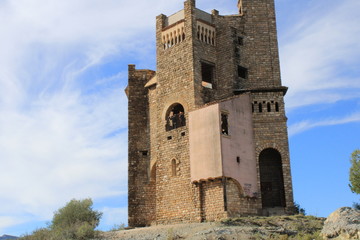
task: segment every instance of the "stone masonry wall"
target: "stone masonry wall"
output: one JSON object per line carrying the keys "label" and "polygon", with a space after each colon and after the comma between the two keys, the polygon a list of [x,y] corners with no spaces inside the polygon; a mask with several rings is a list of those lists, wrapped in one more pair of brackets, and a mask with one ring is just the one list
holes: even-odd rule
{"label": "stone masonry wall", "polygon": [[128,181],[129,192],[128,190],[129,214],[129,226],[144,226],[148,225],[153,221],[153,217],[155,213],[155,206],[154,195],[155,197],[154,184],[149,183],[148,169],[149,163],[149,140],[148,121],[148,101],[146,89],[143,88],[145,84],[154,74],[154,72],[149,70],[136,70],[134,65],[129,65],[128,103],[128,120],[129,124],[128,147],[128,166],[129,170]]}
{"label": "stone masonry wall", "polygon": [[212,181],[200,182],[199,184],[201,191],[201,211],[202,221],[212,221],[227,218],[227,214],[224,207],[224,195],[223,184],[221,179],[217,179]]}
{"label": "stone masonry wall", "polygon": [[[181,222],[200,222],[200,209],[199,192],[196,186],[190,182],[190,176],[189,146],[188,131],[188,126],[184,126],[167,132],[165,128],[166,120],[166,115],[174,104],[178,103],[182,105],[184,109],[185,119],[188,119],[188,112],[195,108],[194,76],[192,30],[194,7],[195,1],[186,1],[184,5],[185,22],[184,23],[184,39],[168,48],[164,48],[161,39],[161,33],[173,26],[165,26],[166,16],[162,15],[157,17],[157,75],[158,83],[156,87],[156,99],[150,99],[150,102],[156,101],[156,107],[151,106],[150,118],[157,123],[151,126],[152,146],[153,151],[151,158],[156,160],[156,222],[159,224]],[[177,165],[177,171],[176,176],[172,176],[172,161],[175,160]]]}
{"label": "stone masonry wall", "polygon": [[228,178],[226,186],[227,205],[227,209],[228,217],[236,218],[237,217],[246,216],[257,215],[260,213],[261,205],[261,200],[260,202],[258,198],[252,198],[244,197],[243,191],[240,185],[233,180]]}
{"label": "stone masonry wall", "polygon": [[[285,111],[283,98],[286,88],[281,85],[274,4],[274,0],[243,0],[243,16],[238,15],[222,16],[215,10],[210,15],[195,8],[195,0],[186,0],[184,4],[184,16],[182,20],[182,12],[173,17],[169,26],[166,15],[159,15],[156,19],[157,82],[147,88],[143,87],[156,73],[149,70],[135,70],[135,66],[129,65],[129,226],[135,226],[184,222],[198,222],[206,220],[215,220],[230,216],[259,214],[261,209],[261,193],[258,199],[244,199],[241,190],[233,181],[227,181],[225,189],[222,180],[208,181],[196,184],[190,182],[189,133],[188,125],[168,131],[165,128],[167,115],[174,104],[180,104],[184,107],[185,119],[188,119],[188,113],[201,107],[210,102],[217,102],[244,92],[250,92],[253,108],[254,139],[258,174],[258,189],[261,189],[258,159],[261,152],[267,148],[276,149],[281,154],[283,171],[286,203],[287,208],[293,207],[293,197]],[[215,72],[212,89],[203,87],[202,83],[201,62],[214,65]],[[215,29],[215,41],[210,44],[198,38],[196,25],[200,21],[202,26],[207,26],[211,29]],[[180,30],[185,34],[180,37],[168,36],[173,41],[164,43],[164,35]],[[245,78],[241,77],[238,71],[241,67],[247,70]]]}
{"label": "stone masonry wall", "polygon": [[[283,92],[272,93],[274,92],[269,92],[267,93],[259,93],[253,94],[254,112],[253,116],[254,122],[254,129],[256,148],[256,155],[258,160],[261,151],[268,148],[272,148],[278,151],[281,155],[283,176],[284,178],[284,182],[286,205],[287,208],[293,208],[293,195],[290,164],[287,128],[287,119],[285,115],[285,111],[283,97]],[[279,110],[277,113],[274,103],[279,103]],[[261,103],[263,107],[262,112],[259,112],[259,104]],[[271,112],[268,112],[267,103],[270,103],[270,108]],[[259,190],[260,188],[260,174],[259,176]],[[258,167],[258,174],[259,172],[259,164]]]}

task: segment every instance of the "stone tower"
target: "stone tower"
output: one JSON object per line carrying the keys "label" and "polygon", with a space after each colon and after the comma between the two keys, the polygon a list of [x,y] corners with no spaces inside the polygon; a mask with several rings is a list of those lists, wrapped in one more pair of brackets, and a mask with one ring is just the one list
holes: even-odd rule
{"label": "stone tower", "polygon": [[291,213],[293,209],[293,199],[284,98],[287,88],[281,85],[275,15],[274,0],[238,0],[238,14],[223,16],[214,9],[211,14],[195,8],[195,0],[185,0],[184,9],[170,16],[160,15],[156,18],[157,71],[145,70],[137,70],[134,65],[129,65],[129,81],[126,91],[129,101],[128,111],[129,121],[129,180],[129,226],[142,226],[183,222],[199,222],[246,215],[262,215]]}

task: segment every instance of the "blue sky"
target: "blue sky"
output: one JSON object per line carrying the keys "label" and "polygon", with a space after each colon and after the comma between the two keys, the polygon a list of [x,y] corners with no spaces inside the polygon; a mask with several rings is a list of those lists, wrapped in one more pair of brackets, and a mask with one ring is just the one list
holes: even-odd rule
{"label": "blue sky", "polygon": [[[113,0],[1,0],[0,5],[0,130],[0,234],[20,235],[46,225],[51,220],[53,212],[70,200],[91,197],[97,210],[104,212],[100,229],[109,230],[113,225],[127,222],[127,100],[123,90],[127,84],[127,63],[136,64],[138,68],[155,69],[155,17],[161,13],[169,15],[183,8],[183,0],[170,1],[160,0],[147,1]],[[360,33],[360,2],[356,0],[276,0],[277,20],[283,85],[289,87],[286,102],[288,120],[291,161],[295,200],[310,214],[325,217],[339,207],[349,206],[360,198],[349,191],[348,184],[349,156],[353,150],[360,147],[358,136],[360,132]],[[213,9],[219,10],[221,14],[236,14],[236,0],[197,0],[197,7],[209,12]]]}

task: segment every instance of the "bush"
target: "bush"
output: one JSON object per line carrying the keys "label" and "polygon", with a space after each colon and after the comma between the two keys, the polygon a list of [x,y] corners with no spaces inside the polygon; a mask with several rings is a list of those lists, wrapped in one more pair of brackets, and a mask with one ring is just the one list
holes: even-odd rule
{"label": "bush", "polygon": [[300,204],[299,204],[295,202],[294,205],[296,215],[297,214],[307,215],[306,214],[306,213],[305,209],[300,207]]}
{"label": "bush", "polygon": [[360,210],[360,203],[353,203],[353,208],[359,210]]}
{"label": "bush", "polygon": [[53,238],[49,235],[51,235],[51,231],[47,228],[41,228],[36,230],[30,235],[27,234],[20,238],[20,239],[25,240],[49,240]]}
{"label": "bush", "polygon": [[64,207],[55,212],[54,216],[52,221],[51,228],[67,228],[79,223],[87,223],[94,228],[98,227],[102,213],[92,210],[92,205],[93,203],[91,199],[77,200],[73,199]]}
{"label": "bush", "polygon": [[93,203],[91,199],[77,200],[74,199],[69,202],[62,208],[55,212],[51,223],[48,228],[39,229],[33,232],[32,235],[27,235],[19,239],[26,240],[85,240],[95,238],[97,234],[96,233],[95,229],[99,224],[102,213],[92,209],[92,205]]}

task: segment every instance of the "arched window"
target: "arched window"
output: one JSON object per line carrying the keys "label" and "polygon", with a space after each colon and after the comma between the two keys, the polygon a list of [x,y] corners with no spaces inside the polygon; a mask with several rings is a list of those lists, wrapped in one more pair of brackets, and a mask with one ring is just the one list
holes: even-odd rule
{"label": "arched window", "polygon": [[168,110],[166,116],[166,127],[165,125],[166,131],[168,131],[181,127],[186,126],[186,122],[184,109],[182,105],[178,103],[171,105]]}
{"label": "arched window", "polygon": [[271,105],[269,101],[267,104],[267,112],[271,112]]}
{"label": "arched window", "polygon": [[260,153],[259,157],[260,179],[261,188],[262,204],[263,208],[270,207],[286,207],[285,199],[285,195],[283,175],[281,154],[276,150],[272,148],[267,148]]}

